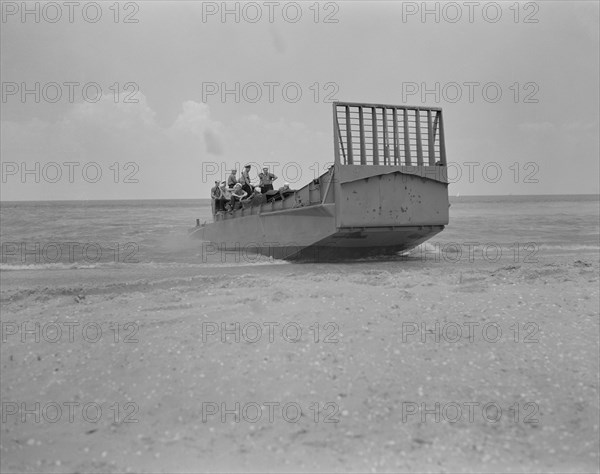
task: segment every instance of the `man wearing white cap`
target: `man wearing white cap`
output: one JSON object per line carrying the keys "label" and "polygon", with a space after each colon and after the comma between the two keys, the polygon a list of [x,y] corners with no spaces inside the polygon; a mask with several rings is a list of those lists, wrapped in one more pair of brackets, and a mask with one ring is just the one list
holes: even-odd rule
{"label": "man wearing white cap", "polygon": [[238,181],[237,180],[236,176],[237,170],[233,169],[228,177],[227,182],[227,187],[229,188],[233,188]]}
{"label": "man wearing white cap", "polygon": [[273,191],[273,181],[278,178],[273,174],[268,172],[268,167],[263,167],[263,173],[259,173],[260,182],[260,186],[263,194],[269,191]]}

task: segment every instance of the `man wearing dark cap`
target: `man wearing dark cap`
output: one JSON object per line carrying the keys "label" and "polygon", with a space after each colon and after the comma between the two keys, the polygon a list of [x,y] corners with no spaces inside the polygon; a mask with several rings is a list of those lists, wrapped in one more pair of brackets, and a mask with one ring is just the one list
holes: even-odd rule
{"label": "man wearing dark cap", "polygon": [[220,185],[220,181],[215,181],[215,185],[211,190],[211,196],[212,202],[213,214],[221,210],[221,202],[220,200],[221,196]]}
{"label": "man wearing dark cap", "polygon": [[239,182],[242,186],[242,189],[249,195],[252,193],[252,189],[251,182],[249,174],[250,168],[251,170],[251,165],[247,164],[242,172],[241,175]]}

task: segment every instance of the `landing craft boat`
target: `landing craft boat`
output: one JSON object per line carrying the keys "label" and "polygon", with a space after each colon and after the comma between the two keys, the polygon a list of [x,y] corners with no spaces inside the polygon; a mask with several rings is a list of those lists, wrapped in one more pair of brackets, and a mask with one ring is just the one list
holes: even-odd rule
{"label": "landing craft boat", "polygon": [[443,119],[441,108],[399,106],[363,103],[335,102],[333,108],[334,163],[329,170],[300,189],[284,193],[270,192],[266,202],[216,214],[212,223],[197,224],[190,232],[191,236],[204,240],[207,253],[228,252],[258,253],[276,258],[292,260],[326,261],[395,253],[409,250],[442,231],[449,221],[449,206]]}

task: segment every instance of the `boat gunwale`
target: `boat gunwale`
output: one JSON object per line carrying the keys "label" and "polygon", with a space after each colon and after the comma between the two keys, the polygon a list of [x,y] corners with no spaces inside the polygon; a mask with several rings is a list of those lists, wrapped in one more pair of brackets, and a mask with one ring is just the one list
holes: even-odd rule
{"label": "boat gunwale", "polygon": [[360,107],[373,108],[371,107],[378,108],[396,109],[405,110],[423,110],[438,111],[442,112],[442,108],[440,107],[419,106],[401,105],[380,104],[368,103],[354,102],[350,102],[334,101],[333,105],[344,106]]}

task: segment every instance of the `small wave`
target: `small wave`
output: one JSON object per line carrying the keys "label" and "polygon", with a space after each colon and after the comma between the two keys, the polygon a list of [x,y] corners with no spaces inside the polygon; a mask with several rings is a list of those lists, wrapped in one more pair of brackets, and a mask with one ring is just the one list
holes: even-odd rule
{"label": "small wave", "polygon": [[[412,249],[401,252],[401,255],[410,255],[420,252],[424,252],[428,254],[445,253],[460,253],[473,246],[473,243],[467,242],[450,241],[448,242],[426,242]],[[533,245],[540,251],[548,250],[549,251],[559,250],[566,251],[600,251],[600,245],[572,244],[548,244],[541,242],[530,241],[528,242],[524,241],[519,243],[522,249],[529,245]],[[482,241],[473,247],[477,250],[488,245],[493,246],[497,246],[503,249],[515,249],[515,243],[508,243],[486,242]],[[531,250],[533,247],[527,248]]]}
{"label": "small wave", "polygon": [[88,269],[93,269],[105,264],[90,264],[74,263],[70,264],[60,263],[36,264],[10,264],[0,263],[0,271],[29,271],[33,270],[37,271],[44,270],[65,270]]}
{"label": "small wave", "polygon": [[440,253],[441,246],[438,244],[433,244],[429,242],[425,242],[411,249],[399,252],[399,255],[403,257],[409,257],[414,255],[420,252],[425,252],[428,254],[433,254]]}
{"label": "small wave", "polygon": [[576,251],[600,251],[600,245],[550,245],[540,244],[540,249],[542,250],[546,249],[547,250],[555,250]]}
{"label": "small wave", "polygon": [[241,267],[268,266],[273,265],[288,265],[292,263],[288,261],[275,259],[271,260],[262,261],[254,262],[239,262],[237,263],[233,262],[213,263],[191,264],[189,266],[194,266],[206,268],[218,268]]}
{"label": "small wave", "polygon": [[137,268],[150,268],[154,269],[167,268],[171,269],[182,268],[215,268],[246,267],[287,264],[291,263],[284,260],[266,259],[259,261],[227,262],[203,262],[193,263],[171,262],[154,262],[128,263],[116,263],[114,262],[90,264],[86,263],[73,263],[69,264],[61,263],[33,264],[16,264],[0,263],[0,272],[9,271],[40,271],[63,270],[79,270],[111,268],[112,269],[129,268],[132,264]]}

